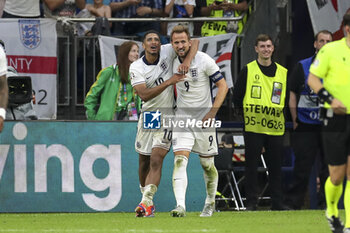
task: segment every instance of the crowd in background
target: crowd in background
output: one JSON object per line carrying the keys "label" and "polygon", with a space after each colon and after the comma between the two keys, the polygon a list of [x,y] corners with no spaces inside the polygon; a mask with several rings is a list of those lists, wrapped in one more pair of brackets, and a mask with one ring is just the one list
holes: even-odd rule
{"label": "crowd in background", "polygon": [[[160,17],[180,18],[203,17],[236,17],[248,9],[248,5],[247,0],[217,0],[219,1],[184,0],[89,0],[0,0],[0,16],[3,18],[32,18],[45,17],[49,18],[66,17],[77,17],[88,18],[92,17],[117,18],[137,18]],[[177,23],[143,22],[115,22],[109,23],[112,36],[133,36],[146,31],[152,29],[160,32],[160,34],[166,36]],[[198,23],[194,28],[194,23],[188,22],[180,22],[188,27],[192,35],[205,36],[221,34],[228,32],[242,32],[242,20],[240,23],[234,22],[210,22]],[[90,35],[93,23],[87,23],[83,25],[83,31],[77,35]]]}

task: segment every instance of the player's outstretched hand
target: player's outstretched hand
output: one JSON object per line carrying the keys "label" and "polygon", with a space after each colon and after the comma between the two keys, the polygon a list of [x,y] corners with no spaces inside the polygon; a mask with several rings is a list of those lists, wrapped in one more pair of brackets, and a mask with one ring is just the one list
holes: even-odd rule
{"label": "player's outstretched hand", "polygon": [[202,120],[203,123],[207,121],[209,121],[209,125],[211,125],[211,122],[214,121],[215,121],[216,112],[215,114],[213,111],[209,111],[204,117]]}
{"label": "player's outstretched hand", "polygon": [[187,64],[185,61],[179,65],[178,68],[178,73],[181,74],[187,74],[189,69],[190,64]]}
{"label": "player's outstretched hand", "polygon": [[171,85],[175,84],[181,81],[183,81],[186,76],[183,74],[174,74],[169,80]]}

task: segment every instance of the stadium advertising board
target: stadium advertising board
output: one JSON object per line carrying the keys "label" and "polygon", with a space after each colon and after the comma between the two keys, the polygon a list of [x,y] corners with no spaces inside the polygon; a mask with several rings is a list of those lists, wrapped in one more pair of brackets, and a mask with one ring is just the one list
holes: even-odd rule
{"label": "stadium advertising board", "polygon": [[[138,177],[138,156],[134,149],[134,141],[136,133],[136,122],[50,122],[42,121],[20,122],[5,122],[5,129],[0,135],[0,212],[87,212],[106,211],[117,212],[121,211],[132,212],[141,198]],[[189,176],[188,203],[188,210],[200,210],[204,202],[205,192],[202,173],[197,156],[194,156],[189,166],[191,172]],[[157,211],[170,211],[175,204],[174,196],[172,192],[171,177],[173,165],[173,156],[169,153],[165,160],[162,179],[155,201],[157,205]]]}

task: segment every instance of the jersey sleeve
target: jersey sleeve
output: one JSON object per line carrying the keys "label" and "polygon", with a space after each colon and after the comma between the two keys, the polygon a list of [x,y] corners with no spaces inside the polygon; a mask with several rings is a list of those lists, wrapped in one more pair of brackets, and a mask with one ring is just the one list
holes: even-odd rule
{"label": "jersey sleeve", "polygon": [[215,60],[210,57],[211,56],[206,55],[206,57],[204,57],[203,62],[206,65],[203,67],[206,67],[205,71],[207,75],[208,75],[212,82],[216,83],[217,82],[223,78],[224,78],[220,71],[220,69],[216,63]]}
{"label": "jersey sleeve", "polygon": [[173,59],[177,56],[171,44],[164,44],[166,45],[162,45],[161,48],[162,52],[168,57],[171,59]]}
{"label": "jersey sleeve", "polygon": [[0,46],[0,76],[6,75],[7,73],[7,63],[6,56],[4,51]]}
{"label": "jersey sleeve", "polygon": [[130,65],[129,75],[130,75],[131,84],[133,87],[137,85],[145,83],[145,78],[141,73],[142,71],[138,68],[137,64],[139,64],[135,62]]}
{"label": "jersey sleeve", "polygon": [[321,48],[321,49],[317,54],[317,55],[314,61],[310,67],[310,69],[309,71],[313,74],[321,78],[325,78],[328,70],[329,62],[329,50],[327,50],[328,45],[326,45]]}

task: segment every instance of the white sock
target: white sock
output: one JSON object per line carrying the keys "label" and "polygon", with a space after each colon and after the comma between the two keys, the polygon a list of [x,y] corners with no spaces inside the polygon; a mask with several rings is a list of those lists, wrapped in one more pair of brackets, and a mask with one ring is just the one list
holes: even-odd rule
{"label": "white sock", "polygon": [[177,202],[177,206],[179,205],[186,209],[185,200],[186,191],[188,182],[187,177],[187,172],[186,167],[187,169],[188,160],[186,156],[182,155],[176,155],[174,159],[173,181],[173,189],[175,197]]}
{"label": "white sock", "polygon": [[218,182],[218,173],[216,168],[214,164],[214,157],[206,158],[200,157],[200,162],[204,172],[204,179],[206,186],[207,198],[206,196],[205,204],[210,204],[215,203],[215,198],[217,190]]}
{"label": "white sock", "polygon": [[153,204],[153,197],[157,190],[157,186],[153,184],[148,184],[150,185],[146,185],[144,188],[143,196],[141,202],[147,205],[148,206],[154,205]]}
{"label": "white sock", "polygon": [[145,187],[141,186],[141,185],[140,183],[139,187],[142,195],[144,193]]}

